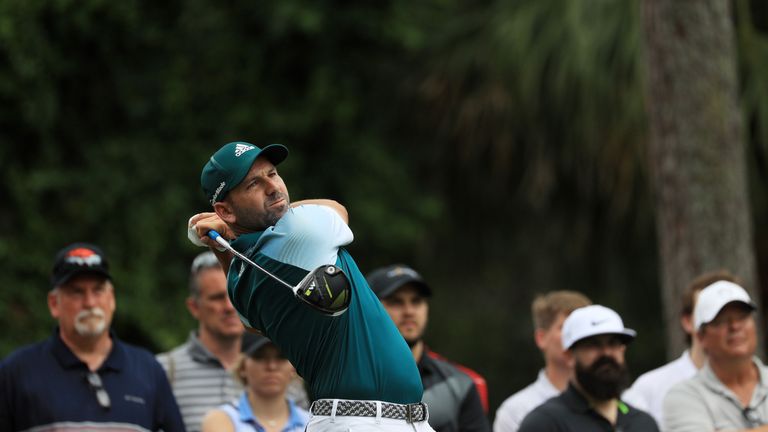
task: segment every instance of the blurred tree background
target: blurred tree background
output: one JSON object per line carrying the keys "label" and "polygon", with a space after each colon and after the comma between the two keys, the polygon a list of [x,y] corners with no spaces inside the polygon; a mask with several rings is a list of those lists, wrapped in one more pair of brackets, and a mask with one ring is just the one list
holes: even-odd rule
{"label": "blurred tree background", "polygon": [[[52,255],[66,243],[89,240],[103,246],[112,260],[118,300],[115,328],[123,338],[159,352],[183,341],[193,324],[183,304],[189,262],[198,251],[184,236],[187,217],[208,207],[199,186],[199,170],[213,151],[226,142],[241,139],[260,145],[281,141],[292,153],[281,169],[293,198],[332,197],[347,205],[356,239],[351,249],[363,271],[394,262],[407,262],[422,272],[435,290],[427,339],[432,348],[483,373],[489,381],[492,411],[507,396],[533,380],[541,361],[532,339],[529,305],[535,294],[556,289],[576,289],[617,310],[640,335],[627,354],[635,376],[678,354],[665,352],[654,202],[650,186],[639,1],[586,0],[577,2],[538,0],[465,2],[453,0],[354,2],[170,0],[166,2],[85,0],[0,0],[0,269],[0,356],[49,334],[53,323],[44,304]],[[741,106],[743,110],[758,279],[768,282],[768,231],[761,223],[768,215],[768,4],[758,0],[733,1]]]}

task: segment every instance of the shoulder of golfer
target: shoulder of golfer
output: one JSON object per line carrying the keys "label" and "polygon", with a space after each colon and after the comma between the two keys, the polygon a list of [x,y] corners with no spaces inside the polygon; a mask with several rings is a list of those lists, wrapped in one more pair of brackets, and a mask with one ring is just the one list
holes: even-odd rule
{"label": "shoulder of golfer", "polygon": [[344,222],[348,224],[349,222],[349,218],[348,213],[345,207],[336,201],[328,199],[306,199],[308,200],[303,200],[292,203],[291,206],[293,208],[303,205],[312,204],[325,206],[330,208],[337,212]]}

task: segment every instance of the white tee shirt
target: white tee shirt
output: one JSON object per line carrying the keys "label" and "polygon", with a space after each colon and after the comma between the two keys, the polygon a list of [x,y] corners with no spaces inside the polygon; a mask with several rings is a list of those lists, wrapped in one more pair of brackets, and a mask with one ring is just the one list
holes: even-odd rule
{"label": "white tee shirt", "polygon": [[630,388],[623,393],[622,400],[639,409],[648,412],[656,421],[661,426],[663,417],[663,401],[669,389],[676,383],[692,377],[696,374],[697,369],[691,359],[689,351],[687,349],[679,358],[658,368],[647,372],[638,377]]}
{"label": "white tee shirt", "polygon": [[511,396],[504,401],[497,410],[493,426],[493,432],[516,432],[519,428],[523,420],[528,413],[550,398],[557,396],[560,392],[548,379],[544,370],[540,370],[536,381]]}

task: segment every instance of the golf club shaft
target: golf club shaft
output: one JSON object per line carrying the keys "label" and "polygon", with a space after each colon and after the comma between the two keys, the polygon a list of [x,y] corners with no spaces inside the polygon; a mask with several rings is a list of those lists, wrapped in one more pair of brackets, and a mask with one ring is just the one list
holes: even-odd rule
{"label": "golf club shaft", "polygon": [[221,236],[216,230],[209,230],[207,234],[212,239],[235,255],[237,257],[256,268],[287,287],[296,294],[297,288],[289,284],[271,273],[251,260],[243,254],[237,251],[230,245],[228,241]]}

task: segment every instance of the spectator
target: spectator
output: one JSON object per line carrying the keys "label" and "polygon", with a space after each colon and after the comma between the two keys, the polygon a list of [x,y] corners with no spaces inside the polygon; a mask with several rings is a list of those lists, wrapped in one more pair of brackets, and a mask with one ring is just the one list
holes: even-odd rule
{"label": "spectator", "polygon": [[592,305],[574,310],[564,322],[562,333],[562,343],[569,361],[573,364],[574,374],[564,392],[538,406],[525,417],[520,427],[520,432],[583,432],[615,430],[626,432],[658,432],[658,427],[650,415],[622,402],[618,398],[629,380],[624,356],[627,344],[635,338],[635,331],[624,327],[622,319],[614,310],[598,305]]}
{"label": "spectator", "polygon": [[704,364],[706,357],[697,338],[693,337],[694,333],[693,324],[693,311],[696,300],[701,290],[717,281],[722,280],[738,283],[735,277],[725,270],[702,274],[690,283],[683,296],[680,323],[686,333],[690,348],[683,353],[679,358],[665,365],[641,375],[635,382],[622,396],[622,400],[652,415],[660,426],[663,420],[663,401],[666,394],[671,387],[678,382],[693,377]]}
{"label": "spectator", "polygon": [[296,371],[288,360],[282,355],[278,348],[265,337],[246,333],[243,343],[243,352],[233,370],[233,375],[246,389],[237,401],[222,406],[209,412],[203,420],[202,432],[249,432],[303,432],[309,417],[309,413],[295,405],[287,396],[287,390]]}
{"label": "spectator", "polygon": [[124,430],[184,431],[183,422],[164,372],[150,352],[120,341],[110,329],[116,304],[112,281],[106,256],[97,246],[85,243],[75,243],[64,248],[56,255],[47,300],[51,316],[58,321],[58,325],[47,340],[20,349],[10,355],[0,366],[0,431]]}
{"label": "spectator", "polygon": [[664,401],[664,430],[671,432],[756,431],[768,431],[768,371],[763,364],[755,355],[757,345],[756,324],[754,314],[756,307],[745,290],[740,286],[730,281],[717,281],[700,292],[694,311],[694,325],[695,335],[707,356],[707,361],[693,378],[677,383],[668,392]]}
{"label": "spectator", "polygon": [[446,360],[430,354],[422,338],[428,322],[428,299],[432,294],[431,289],[417,272],[409,267],[397,264],[377,269],[366,276],[370,287],[374,291],[410,348],[418,367],[424,388],[423,401],[432,408],[428,422],[438,432],[485,432],[490,430],[478,391],[471,377]]}
{"label": "spectator", "polygon": [[244,329],[228,297],[226,283],[226,277],[216,256],[211,252],[205,252],[197,256],[192,262],[189,281],[189,295],[186,301],[186,306],[190,313],[198,322],[198,328],[190,332],[186,342],[172,350],[156,357],[165,370],[182,414],[188,432],[199,431],[202,418],[208,410],[237,398],[242,391],[242,386],[234,380],[227,370],[233,366],[240,352],[242,336]]}
{"label": "spectator", "polygon": [[534,339],[537,346],[544,356],[545,368],[539,371],[537,380],[508,398],[498,408],[493,426],[494,432],[517,432],[524,417],[532,410],[550,398],[556,396],[565,389],[573,373],[572,367],[569,363],[562,345],[561,334],[563,323],[572,310],[592,304],[590,300],[579,292],[565,291],[554,291],[536,297],[531,306],[534,328]]}

